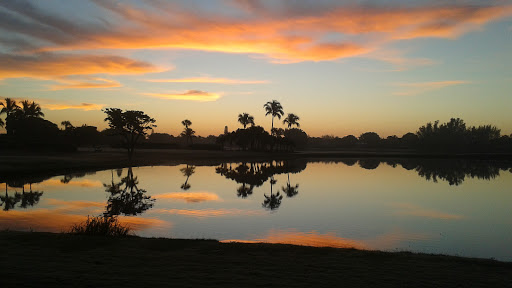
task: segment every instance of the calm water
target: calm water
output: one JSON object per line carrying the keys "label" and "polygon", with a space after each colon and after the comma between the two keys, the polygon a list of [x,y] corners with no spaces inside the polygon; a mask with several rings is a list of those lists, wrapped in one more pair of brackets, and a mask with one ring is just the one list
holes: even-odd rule
{"label": "calm water", "polygon": [[209,238],[227,240],[267,242],[399,251],[403,250],[498,259],[512,262],[512,183],[511,162],[490,163],[478,161],[386,160],[365,159],[324,162],[309,162],[298,160],[287,162],[257,163],[229,163],[212,166],[196,166],[190,165],[129,168],[94,172],[84,175],[76,174],[43,179],[20,178],[13,180],[4,180],[1,196],[0,229],[46,231],[61,232],[90,215],[120,215],[120,219],[131,226],[137,235],[182,238]]}

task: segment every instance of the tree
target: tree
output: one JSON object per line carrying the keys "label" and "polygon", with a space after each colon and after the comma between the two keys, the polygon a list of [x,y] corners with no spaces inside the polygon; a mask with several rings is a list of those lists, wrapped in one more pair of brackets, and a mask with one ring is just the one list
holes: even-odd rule
{"label": "tree", "polygon": [[185,182],[181,185],[181,189],[186,190],[190,189],[191,185],[188,182],[190,176],[195,173],[195,166],[193,165],[189,166],[187,163],[186,167],[180,169],[180,173],[181,171],[183,175],[187,177]]}
{"label": "tree", "polygon": [[283,120],[283,124],[288,124],[288,128],[290,129],[293,125],[296,125],[299,129],[300,125],[297,121],[301,119],[296,115],[292,113],[289,113],[285,119]]}
{"label": "tree", "polygon": [[45,116],[41,109],[40,105],[34,102],[35,101],[30,102],[27,100],[25,100],[21,102],[22,106],[21,109],[23,117],[28,118],[28,117],[41,118]]}
{"label": "tree", "polygon": [[70,123],[72,122],[65,120],[67,121],[62,121],[61,124],[64,128],[65,131],[70,131],[74,129],[75,127]]}
{"label": "tree", "polygon": [[190,125],[191,127],[192,123],[190,120],[186,119],[184,120],[180,123],[186,127],[184,128],[189,128]]}
{"label": "tree", "polygon": [[4,102],[0,102],[0,106],[4,107],[0,110],[0,115],[2,114],[6,114],[6,118],[5,125],[7,132],[8,135],[12,134],[13,129],[9,125],[12,119],[15,112],[19,111],[19,107],[16,102],[17,101],[10,99],[12,98],[5,98]]}
{"label": "tree", "polygon": [[365,144],[369,146],[373,146],[378,145],[381,139],[379,135],[377,133],[373,132],[367,132],[360,135],[359,140],[362,144]]}
{"label": "tree", "polygon": [[273,102],[267,102],[264,106],[266,112],[265,116],[269,115],[269,113],[272,117],[272,124],[271,131],[272,131],[274,127],[273,122],[274,124],[274,117],[278,117],[278,119],[281,119],[281,115],[282,117],[284,115],[283,108],[279,102],[275,100],[271,101]]}
{"label": "tree", "polygon": [[154,124],[156,120],[147,115],[142,111],[127,110],[124,113],[123,110],[118,108],[107,108],[102,111],[108,115],[103,121],[108,121],[109,127],[117,134],[122,136],[125,142],[128,153],[129,159],[131,159],[136,145],[140,138],[146,136],[148,131],[158,126]]}
{"label": "tree", "polygon": [[246,126],[250,124],[253,126],[255,125],[254,121],[254,117],[249,115],[248,113],[238,114],[238,122],[240,122],[244,127],[245,130],[246,128]]}
{"label": "tree", "polygon": [[185,127],[181,134],[180,135],[181,137],[185,137],[187,140],[187,145],[190,140],[190,145],[192,145],[192,138],[194,137],[195,131],[189,127],[190,125],[191,127],[192,123],[190,120],[186,119],[181,122]]}

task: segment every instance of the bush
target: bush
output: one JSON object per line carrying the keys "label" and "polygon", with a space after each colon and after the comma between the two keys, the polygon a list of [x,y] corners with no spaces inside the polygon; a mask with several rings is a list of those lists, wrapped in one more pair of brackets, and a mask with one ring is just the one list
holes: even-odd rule
{"label": "bush", "polygon": [[74,234],[93,235],[98,236],[119,237],[123,236],[127,236],[130,231],[130,228],[122,225],[119,221],[117,217],[111,216],[103,216],[89,217],[89,215],[86,221],[72,226],[69,233]]}

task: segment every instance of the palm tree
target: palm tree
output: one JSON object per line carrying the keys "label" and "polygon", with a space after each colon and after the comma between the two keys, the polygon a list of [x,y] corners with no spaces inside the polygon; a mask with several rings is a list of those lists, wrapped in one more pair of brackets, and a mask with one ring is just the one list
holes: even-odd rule
{"label": "palm tree", "polygon": [[281,204],[281,201],[283,197],[278,191],[275,195],[273,192],[272,188],[275,183],[276,185],[277,180],[275,180],[272,175],[271,177],[270,182],[271,192],[269,197],[265,193],[264,195],[265,199],[263,203],[262,202],[262,207],[266,208],[268,210],[273,210],[278,209]]}
{"label": "palm tree", "polygon": [[0,106],[3,107],[0,111],[0,115],[2,114],[6,114],[6,119],[5,124],[7,132],[7,134],[12,134],[12,129],[9,129],[9,120],[15,112],[19,110],[19,106],[17,105],[16,101],[11,99],[12,98],[5,98],[5,102],[0,102]]}
{"label": "palm tree", "polygon": [[288,128],[290,129],[293,125],[297,125],[295,126],[300,127],[300,125],[297,121],[301,119],[296,115],[292,113],[289,113],[285,119],[283,120],[283,124],[288,124]]}
{"label": "palm tree", "polygon": [[184,128],[189,128],[190,125],[191,127],[192,123],[190,120],[186,119],[184,120],[180,123],[186,127]]}
{"label": "palm tree", "polygon": [[41,109],[40,105],[36,103],[33,100],[31,103],[27,100],[25,100],[21,102],[22,106],[22,110],[24,117],[28,117],[41,118],[45,116]]}
{"label": "palm tree", "polygon": [[62,121],[61,124],[64,128],[64,130],[71,130],[75,127],[70,123],[72,122],[65,120],[67,121]]}
{"label": "palm tree", "polygon": [[268,102],[262,107],[264,107],[266,112],[265,116],[270,115],[268,114],[272,115],[272,127],[271,132],[274,127],[273,122],[274,124],[274,117],[278,117],[278,119],[280,119],[282,118],[280,117],[284,115],[283,108],[279,102],[275,100],[271,101],[273,102]]}
{"label": "palm tree", "polygon": [[244,126],[244,130],[248,124],[251,124],[253,126],[255,125],[254,121],[254,117],[250,115],[248,113],[238,114],[238,122],[239,122]]}

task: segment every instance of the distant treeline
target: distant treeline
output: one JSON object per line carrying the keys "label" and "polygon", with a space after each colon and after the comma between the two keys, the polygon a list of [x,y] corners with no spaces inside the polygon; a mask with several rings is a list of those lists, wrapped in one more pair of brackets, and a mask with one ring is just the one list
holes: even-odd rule
{"label": "distant treeline", "polygon": [[[311,149],[334,150],[383,150],[387,149],[442,153],[469,153],[512,152],[512,138],[508,135],[501,135],[501,131],[496,126],[488,125],[467,127],[462,119],[452,118],[449,122],[440,124],[438,120],[419,127],[415,133],[409,132],[400,137],[394,135],[383,139],[376,132],[366,132],[357,137],[353,135],[338,137],[326,135],[319,137],[309,137],[306,132],[298,128],[292,128],[291,122],[297,126],[299,117],[291,113],[284,121],[289,124],[287,129],[272,128],[270,133],[260,126],[254,125],[251,116],[245,113],[239,115],[239,121],[244,127],[231,132],[227,131],[217,136],[211,135],[207,137],[196,136],[195,131],[190,128],[191,120],[181,121],[185,128],[178,137],[165,133],[142,133],[141,139],[134,142],[138,148],[173,149],[177,148],[200,149],[215,149],[273,151],[287,151]],[[58,125],[45,119],[39,104],[25,100],[18,105],[14,100],[8,98],[0,102],[0,115],[5,115],[5,121],[0,118],[0,125],[5,127],[7,134],[0,134],[0,149],[15,149],[73,151],[80,147],[88,146],[100,149],[105,146],[119,148],[127,146],[126,137],[117,129],[112,128],[113,122],[108,118],[111,127],[100,131],[96,127],[87,125],[75,126],[69,121],[62,121],[60,130]],[[119,111],[119,115],[123,115],[122,110],[108,108],[106,113]],[[126,111],[139,113],[141,117],[149,117],[141,111]]]}

